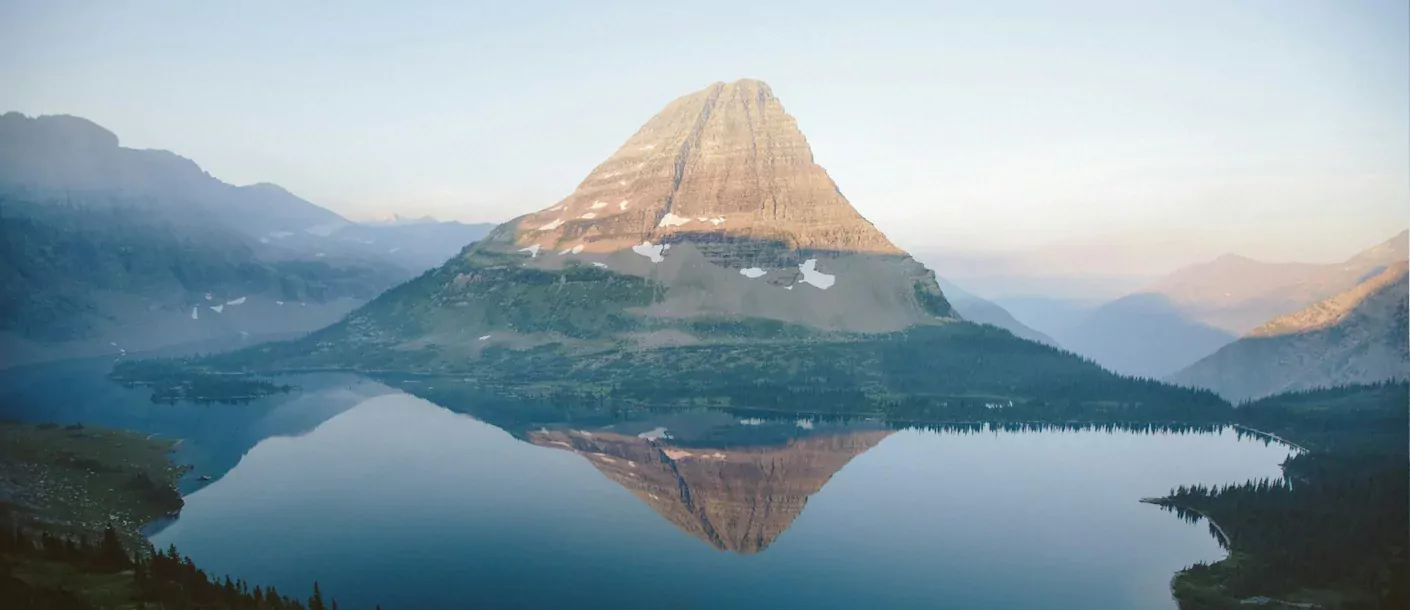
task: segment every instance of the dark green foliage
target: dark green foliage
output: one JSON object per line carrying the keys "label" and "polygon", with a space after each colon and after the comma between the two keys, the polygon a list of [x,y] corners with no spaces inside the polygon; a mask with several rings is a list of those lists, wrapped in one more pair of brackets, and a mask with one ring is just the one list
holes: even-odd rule
{"label": "dark green foliage", "polygon": [[806,326],[768,319],[737,316],[738,317],[711,317],[690,319],[685,324],[684,330],[694,335],[711,338],[729,337],[762,340],[796,339],[826,336],[827,334]]}
{"label": "dark green foliage", "polygon": [[1340,453],[1357,452],[1393,452],[1406,450],[1406,431],[1410,421],[1410,382],[1383,382],[1375,384],[1299,391],[1275,395],[1240,405],[1237,410],[1238,421],[1251,428],[1270,431],[1277,429],[1279,435],[1298,438],[1299,444],[1309,448]]}
{"label": "dark green foliage", "polygon": [[248,375],[207,373],[183,367],[180,360],[124,360],[116,364],[110,376],[113,380],[129,387],[147,387],[153,390],[152,402],[174,404],[179,401],[232,403],[245,402],[260,397],[278,393],[286,393],[293,390],[292,386],[274,383]]}
{"label": "dark green foliage", "polygon": [[913,287],[915,296],[922,309],[933,316],[944,318],[954,316],[954,310],[944,295],[921,282],[914,282]]}
{"label": "dark green foliage", "polygon": [[[1211,518],[1230,538],[1224,542],[1239,558],[1210,566],[1197,565],[1182,577],[1215,584],[1228,596],[1280,595],[1306,588],[1334,589],[1345,595],[1347,607],[1403,608],[1410,604],[1410,483],[1410,402],[1410,385],[1401,382],[1317,390],[1278,395],[1241,406],[1236,412],[1236,421],[1309,448],[1284,463],[1284,478],[1217,487],[1181,486],[1159,502],[1187,519]],[[1185,607],[1222,607],[1212,602],[1193,602]]]}
{"label": "dark green foliage", "polygon": [[[196,566],[189,557],[180,556],[174,546],[160,552],[150,549],[134,557],[125,552],[113,531],[110,527],[99,544],[92,544],[82,539],[62,538],[43,532],[36,539],[32,533],[17,529],[0,529],[0,599],[6,608],[84,610],[110,607],[115,591],[126,597],[120,601],[124,607],[143,606],[169,609],[240,610],[302,610],[305,606],[296,599],[282,595],[274,588],[251,587],[245,581],[213,577]],[[26,578],[29,568],[43,565],[46,574],[65,569],[72,575],[110,574],[103,591],[69,590],[60,585]],[[316,582],[308,608],[324,608],[320,591]],[[94,582],[90,579],[75,578],[72,582]]]}
{"label": "dark green foliage", "polygon": [[702,400],[737,407],[834,412],[883,414],[898,420],[921,421],[985,420],[1020,417],[1043,419],[1072,416],[1149,421],[1197,421],[1227,418],[1229,406],[1212,393],[1175,387],[1151,380],[1120,377],[1060,350],[1023,340],[997,328],[956,323],[916,327],[901,333],[859,336],[838,340],[698,345],[642,351],[618,351],[578,359],[570,370],[514,366],[519,382],[551,382],[563,375],[604,390],[612,399],[665,406],[687,399],[692,405]]}

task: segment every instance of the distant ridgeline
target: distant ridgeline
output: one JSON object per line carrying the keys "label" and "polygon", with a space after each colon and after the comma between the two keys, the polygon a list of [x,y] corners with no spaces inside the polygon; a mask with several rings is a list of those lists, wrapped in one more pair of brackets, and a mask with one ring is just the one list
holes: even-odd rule
{"label": "distant ridgeline", "polygon": [[357,224],[271,184],[236,186],[219,181],[190,160],[166,151],[123,148],[115,134],[85,119],[67,116],[28,117],[17,113],[0,114],[0,366],[102,354],[114,355],[196,342],[259,335],[301,333],[325,326],[389,287],[442,262],[488,231],[488,226],[428,221],[370,225]]}
{"label": "distant ridgeline", "polygon": [[[568,396],[642,406],[709,404],[763,408],[804,405],[817,413],[898,413],[924,420],[986,414],[998,410],[1090,417],[1175,420],[1215,416],[1228,406],[1211,393],[1114,375],[1070,353],[959,319],[932,272],[894,245],[855,210],[814,158],[803,134],[765,83],[746,81],[719,83],[674,101],[647,123],[561,202],[498,227],[445,264],[386,292],[339,322],[300,339],[182,363],[189,371],[270,372],[322,369],[430,374],[466,378],[514,397]],[[119,370],[128,380],[143,377],[143,364],[130,364]]]}

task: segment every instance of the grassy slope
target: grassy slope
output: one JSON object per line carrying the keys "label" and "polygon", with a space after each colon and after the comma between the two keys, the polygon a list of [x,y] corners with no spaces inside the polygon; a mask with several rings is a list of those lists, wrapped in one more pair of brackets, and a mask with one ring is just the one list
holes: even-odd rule
{"label": "grassy slope", "polygon": [[144,541],[138,529],[145,524],[180,509],[183,503],[174,485],[185,468],[174,465],[167,456],[173,445],[171,441],[150,439],[128,431],[73,426],[65,427],[0,422],[0,509],[20,524],[28,524],[63,535],[97,538],[110,523],[130,548],[138,548]]}

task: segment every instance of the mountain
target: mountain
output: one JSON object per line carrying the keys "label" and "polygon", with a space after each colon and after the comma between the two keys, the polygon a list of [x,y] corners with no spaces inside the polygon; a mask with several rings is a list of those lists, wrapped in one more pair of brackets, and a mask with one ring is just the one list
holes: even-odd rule
{"label": "mountain", "polygon": [[1154,282],[1143,289],[1095,308],[1078,323],[1053,335],[1062,345],[1119,373],[1151,377],[1166,377],[1229,343],[1268,320],[1295,311],[1349,289],[1393,264],[1410,258],[1408,233],[1403,233],[1337,264],[1269,263],[1229,254],[1214,260],[1184,268]]}
{"label": "mountain", "polygon": [[1096,308],[1074,327],[1058,337],[1064,346],[1118,373],[1153,378],[1162,377],[1234,340],[1237,335],[1193,320],[1165,295],[1154,293],[1140,293],[1126,296]]}
{"label": "mountain", "polygon": [[1192,318],[1210,326],[1241,335],[1275,317],[1292,312],[1350,289],[1390,265],[1410,259],[1410,231],[1403,231],[1388,240],[1361,252],[1341,263],[1327,264],[1292,263],[1269,263],[1229,254],[1208,262],[1181,269],[1151,284],[1143,292],[1165,295]]}
{"label": "mountain", "polygon": [[988,324],[1002,328],[1021,338],[1057,347],[1058,343],[1047,335],[1025,325],[1018,320],[1004,308],[997,304],[969,293],[943,278],[938,278],[939,284],[957,313],[966,320],[977,323]]}
{"label": "mountain", "polygon": [[[766,85],[754,80],[715,85],[672,102],[597,168],[563,201],[501,225],[449,264],[397,290],[350,317],[345,326],[354,341],[421,341],[472,355],[492,346],[526,347],[570,341],[625,340],[632,343],[696,342],[687,332],[693,321],[727,317],[765,320],[819,332],[883,332],[956,319],[932,272],[905,254],[855,211],[821,167],[815,164],[806,140]],[[394,338],[358,330],[392,322],[404,333]]]}
{"label": "mountain", "polygon": [[1082,404],[1100,399],[1115,408],[1149,406],[1177,396],[1184,406],[1203,404],[1214,398],[1157,384],[1118,378],[1081,359],[990,326],[967,323],[956,314],[932,272],[899,249],[853,208],[814,158],[797,124],[763,82],[744,80],[710,87],[675,100],[642,127],[562,201],[501,225],[445,264],[387,292],[338,323],[298,340],[265,345],[189,363],[197,370],[270,371],[304,367],[435,373],[471,378],[486,387],[562,401],[616,399],[660,406],[693,401],[756,406],[804,400],[818,412],[874,407],[998,408],[1010,398]]}
{"label": "mountain", "polygon": [[1340,294],[1299,311],[1272,320],[1172,376],[1171,382],[1208,388],[1233,401],[1253,399],[1281,392],[1410,377],[1407,319],[1408,300],[1407,263],[1402,261]]}
{"label": "mountain", "polygon": [[[222,338],[306,332],[333,322],[387,288],[453,255],[466,241],[450,247],[404,229],[372,229],[370,234],[355,232],[360,226],[269,183],[238,187],[219,181],[192,161],[169,152],[123,148],[115,134],[85,119],[67,116],[28,117],[9,112],[0,116],[0,299],[0,366],[101,353],[115,354]],[[372,242],[385,234],[415,255],[400,261]],[[471,238],[474,227],[447,232],[457,238]]]}

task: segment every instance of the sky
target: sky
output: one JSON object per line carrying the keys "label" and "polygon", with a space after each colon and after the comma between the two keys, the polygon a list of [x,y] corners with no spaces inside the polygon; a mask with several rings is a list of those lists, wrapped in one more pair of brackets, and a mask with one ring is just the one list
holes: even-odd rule
{"label": "sky", "polygon": [[272,182],[354,219],[407,215],[495,222],[551,206],[668,101],[716,82],[755,77],[768,82],[809,139],[817,159],[861,213],[911,252],[1023,253],[1031,258],[1051,250],[1093,252],[1080,262],[1099,272],[1155,273],[1231,251],[1266,260],[1335,261],[1389,237],[1410,224],[1410,15],[1406,2],[912,2],[708,3],[532,2],[22,2],[0,0],[0,111],[84,116],[117,133],[126,147],[172,149],[229,183]]}

